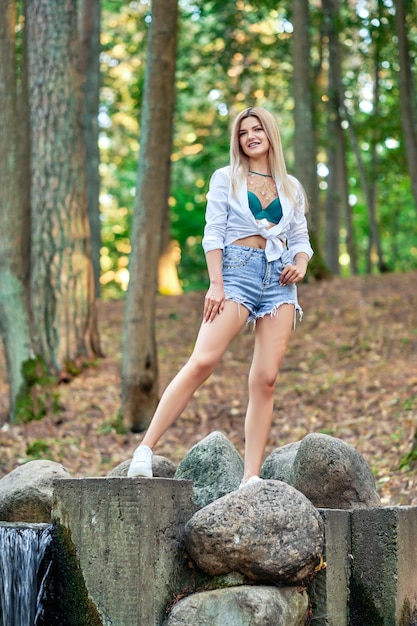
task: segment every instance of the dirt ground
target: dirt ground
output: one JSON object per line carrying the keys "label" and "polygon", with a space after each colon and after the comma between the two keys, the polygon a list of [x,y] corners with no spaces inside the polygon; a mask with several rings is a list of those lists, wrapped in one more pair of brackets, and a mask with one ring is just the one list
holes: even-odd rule
{"label": "dirt ground", "polygon": [[[281,445],[299,440],[311,432],[325,433],[341,439],[359,450],[371,467],[384,505],[417,505],[417,463],[404,463],[405,455],[410,452],[417,423],[417,272],[334,279],[326,282],[302,284],[299,288],[299,298],[305,316],[294,332],[276,387],[274,417],[266,454]],[[130,457],[142,435],[129,432],[118,434],[115,424],[120,405],[121,337],[122,333],[123,301],[99,302],[99,321],[102,346],[106,355],[69,383],[58,386],[60,409],[38,421],[22,425],[11,425],[7,422],[8,392],[4,356],[0,352],[0,477],[27,461],[38,458],[48,458],[61,463],[74,477],[103,476],[122,461]],[[221,430],[241,453],[243,449],[243,425],[247,396],[246,383],[253,343],[253,332],[247,328],[231,345],[214,375],[202,386],[177,422],[162,439],[154,451],[178,463],[193,445],[214,430]],[[174,297],[160,296],[157,302],[157,336],[160,370],[161,391],[184,362],[192,348],[201,317],[204,293],[196,292]]]}

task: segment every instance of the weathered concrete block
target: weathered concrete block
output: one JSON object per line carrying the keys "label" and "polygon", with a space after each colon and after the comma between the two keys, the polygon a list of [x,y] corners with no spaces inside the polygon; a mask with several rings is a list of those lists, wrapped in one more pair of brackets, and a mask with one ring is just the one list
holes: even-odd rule
{"label": "weathered concrete block", "polygon": [[[70,539],[74,547],[89,598],[105,626],[158,626],[163,623],[166,607],[173,597],[190,584],[191,571],[184,556],[183,543],[183,531],[186,522],[196,510],[192,497],[192,482],[155,478],[88,478],[56,480],[54,494],[53,520]],[[89,617],[84,624],[92,624]],[[85,626],[78,623],[73,626]]]}
{"label": "weathered concrete block", "polygon": [[351,520],[352,530],[352,553],[354,557],[352,563],[350,615],[350,626],[415,626],[417,622],[417,507],[405,506],[357,510],[352,512]]}
{"label": "weathered concrete block", "polygon": [[312,623],[316,626],[349,626],[349,589],[352,559],[351,548],[351,516],[349,511],[343,510],[321,509],[320,513],[324,522],[324,533],[325,537],[324,558],[327,567],[319,571],[308,588],[312,606]]}

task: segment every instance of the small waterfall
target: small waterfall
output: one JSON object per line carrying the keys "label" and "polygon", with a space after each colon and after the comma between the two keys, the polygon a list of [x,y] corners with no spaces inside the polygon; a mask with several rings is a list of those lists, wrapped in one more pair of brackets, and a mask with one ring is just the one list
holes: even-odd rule
{"label": "small waterfall", "polygon": [[14,524],[0,523],[0,626],[41,626],[44,611],[43,600],[51,562],[48,556],[48,549],[52,540],[52,527],[45,524],[30,524],[18,523]]}

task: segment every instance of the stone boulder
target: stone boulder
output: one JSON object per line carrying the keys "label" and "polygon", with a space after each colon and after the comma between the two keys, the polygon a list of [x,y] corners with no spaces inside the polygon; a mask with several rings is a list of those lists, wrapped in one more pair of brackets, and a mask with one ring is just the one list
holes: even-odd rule
{"label": "stone boulder", "polygon": [[197,511],[185,525],[185,545],[191,557],[203,571],[211,575],[217,575],[237,571],[252,580],[278,584],[296,584],[304,581],[312,576],[322,554],[324,538],[324,529],[321,516],[308,499],[297,490],[283,482],[270,480],[253,483],[240,490],[228,494]]}
{"label": "stone boulder", "polygon": [[293,479],[293,469],[294,461],[299,449],[301,441],[291,443],[275,449],[267,458],[264,462],[261,469],[260,476],[265,479],[279,480],[291,484]]}
{"label": "stone boulder", "polygon": [[62,479],[71,478],[70,474],[61,464],[47,460],[33,460],[15,469],[0,480],[0,520],[11,522],[50,523],[53,498],[53,483],[55,479]]}
{"label": "stone boulder", "polygon": [[193,484],[193,494],[194,500],[198,506],[203,507],[233,490],[237,489],[242,478],[243,472],[243,462],[241,456],[222,432],[215,431],[191,448],[179,465],[175,474],[175,479],[191,480]]}
{"label": "stone boulder", "polygon": [[[161,478],[173,478],[176,471],[176,465],[164,456],[157,455],[153,455],[152,464],[153,476]],[[108,475],[110,477],[127,477],[127,473],[132,459],[129,459],[124,461],[110,471]]]}
{"label": "stone boulder", "polygon": [[306,592],[296,588],[280,588],[269,586],[241,586],[232,588],[209,591],[192,594],[181,601],[173,607],[164,626],[186,626],[202,624],[213,626],[305,626],[308,612],[308,598]]}
{"label": "stone boulder", "polygon": [[360,453],[353,447],[339,439],[324,434],[314,433],[307,436],[301,441],[278,448],[265,460],[261,470],[261,476],[266,479],[281,480],[291,485],[301,492],[318,508],[347,509],[356,509],[380,506],[381,502],[375,487],[375,482],[370,468]]}

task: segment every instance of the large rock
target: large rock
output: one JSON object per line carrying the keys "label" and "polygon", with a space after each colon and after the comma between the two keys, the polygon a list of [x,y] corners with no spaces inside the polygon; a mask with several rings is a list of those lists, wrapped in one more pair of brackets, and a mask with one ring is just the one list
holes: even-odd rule
{"label": "large rock", "polygon": [[262,466],[260,474],[262,478],[278,480],[285,482],[289,484],[293,484],[293,470],[294,462],[300,446],[300,441],[288,444],[274,450],[271,454],[265,461]]}
{"label": "large rock", "polygon": [[243,474],[243,462],[240,455],[224,434],[215,431],[192,447],[179,465],[175,474],[175,479],[193,480],[193,486],[194,500],[198,506],[203,507],[233,490],[237,489]]}
{"label": "large rock", "polygon": [[323,434],[314,433],[307,436],[301,441],[278,448],[266,459],[262,467],[261,476],[267,479],[283,480],[303,493],[318,508],[347,509],[356,509],[380,506],[381,502],[375,487],[375,482],[370,468],[363,457],[356,449],[339,439]]}
{"label": "large rock", "polygon": [[237,571],[253,580],[282,584],[293,584],[303,581],[311,576],[319,562],[323,548],[323,523],[319,513],[305,496],[284,482],[268,480],[256,482],[223,497],[196,512],[185,526],[185,545],[191,557],[204,572],[214,575]]}
{"label": "large rock", "polygon": [[44,460],[34,460],[23,465],[14,470],[0,480],[0,520],[12,522],[50,523],[53,498],[53,480],[72,477],[62,465],[52,461]]}
{"label": "large rock", "polygon": [[185,626],[206,624],[212,626],[305,626],[308,609],[308,598],[306,593],[296,588],[280,588],[268,586],[241,586],[228,589],[209,591],[194,594],[187,597],[174,606],[166,622],[166,626]]}
{"label": "large rock", "polygon": [[[152,464],[153,476],[163,478],[173,478],[176,471],[176,465],[164,456],[157,455],[153,455]],[[110,477],[127,477],[128,470],[132,459],[129,459],[124,461],[110,471],[108,475]]]}

